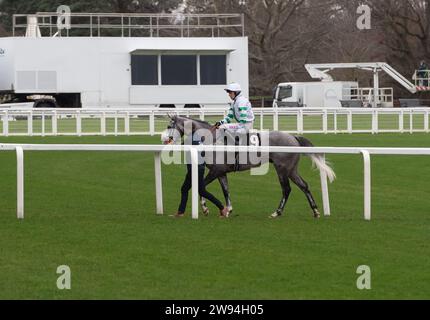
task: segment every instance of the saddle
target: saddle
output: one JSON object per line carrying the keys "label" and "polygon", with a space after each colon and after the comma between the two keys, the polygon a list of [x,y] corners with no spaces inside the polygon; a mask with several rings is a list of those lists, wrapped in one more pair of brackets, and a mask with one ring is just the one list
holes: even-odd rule
{"label": "saddle", "polygon": [[[232,142],[234,141],[234,146],[249,146],[253,147],[262,145],[261,135],[259,131],[252,130],[245,134],[238,134],[234,135],[224,129],[224,134],[222,135],[223,139],[223,145],[228,146],[233,144]],[[234,170],[235,172],[239,171],[240,167],[239,160],[239,152],[235,152],[235,163]]]}
{"label": "saddle", "polygon": [[249,132],[245,135],[233,135],[229,132],[225,131],[224,135],[222,135],[223,139],[223,144],[224,146],[233,145],[231,142],[234,141],[234,145],[236,146],[261,146],[262,142],[261,135],[259,131],[254,131],[254,130]]}

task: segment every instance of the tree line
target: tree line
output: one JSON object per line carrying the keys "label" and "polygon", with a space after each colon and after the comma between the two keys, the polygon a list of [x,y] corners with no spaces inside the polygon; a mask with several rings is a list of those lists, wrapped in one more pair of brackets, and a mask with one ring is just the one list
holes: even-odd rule
{"label": "tree line", "polygon": [[[246,33],[249,39],[250,81],[251,95],[271,95],[272,89],[278,82],[295,81],[309,81],[310,79],[304,67],[306,63],[359,62],[387,62],[409,79],[421,60],[430,61],[430,0],[245,0],[185,0],[184,11],[191,13],[243,13],[245,17]],[[71,0],[67,3],[63,0],[2,0],[0,6],[0,36],[8,36],[11,30],[11,18],[14,13],[34,13],[40,11],[55,11],[59,5],[68,4],[73,12],[143,12],[148,13],[171,12],[183,4],[184,0],[166,0],[162,1],[144,0]],[[363,87],[371,84],[372,77],[367,73],[355,70],[333,71],[336,80],[358,80]],[[360,16],[356,9],[361,5],[368,5],[371,10],[371,28],[363,31],[357,27],[357,20]],[[405,96],[409,93],[388,77],[382,77],[382,85],[394,86],[396,95]]]}

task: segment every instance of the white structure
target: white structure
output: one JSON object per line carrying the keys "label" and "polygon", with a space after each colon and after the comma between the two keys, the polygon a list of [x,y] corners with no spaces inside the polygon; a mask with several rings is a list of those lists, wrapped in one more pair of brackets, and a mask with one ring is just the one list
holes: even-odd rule
{"label": "white structure", "polygon": [[341,100],[350,100],[351,96],[351,92],[358,91],[358,82],[348,82],[334,81],[332,82],[298,82],[280,83],[277,89],[275,102],[275,106],[303,107],[310,108],[341,108]]}
{"label": "white structure", "polygon": [[[341,107],[343,101],[357,107],[359,102],[365,106],[393,108],[393,88],[380,88],[379,81],[379,73],[383,71],[392,78],[412,93],[425,90],[425,88],[412,83],[384,61],[374,63],[339,63],[317,64],[307,64],[305,67],[311,77],[317,79],[321,80],[321,82],[302,82],[280,83],[277,88],[274,104],[274,107],[285,105],[290,106],[317,108]],[[373,82],[374,84],[372,88],[360,88],[357,82],[337,82],[327,73],[336,69],[356,69],[369,71],[373,73]],[[307,93],[311,90],[312,94]]]}
{"label": "white structure", "polygon": [[[66,30],[68,36],[61,36],[54,21],[58,17],[54,13],[39,13],[35,15],[27,16],[14,15],[14,35],[20,29],[26,29],[27,37],[0,38],[0,91],[7,92],[23,96],[36,95],[47,95],[55,97],[60,106],[71,107],[81,104],[83,108],[119,106],[124,107],[144,107],[164,105],[173,105],[179,107],[198,104],[202,106],[225,106],[229,101],[223,89],[226,84],[233,81],[241,83],[245,94],[248,95],[248,39],[243,34],[243,15],[186,15],[178,22],[173,15],[101,14],[72,14],[70,30]],[[233,28],[240,31],[237,37],[226,37],[224,30]],[[16,23],[24,17],[28,20],[23,24]],[[62,101],[67,101],[67,105],[62,105]]]}

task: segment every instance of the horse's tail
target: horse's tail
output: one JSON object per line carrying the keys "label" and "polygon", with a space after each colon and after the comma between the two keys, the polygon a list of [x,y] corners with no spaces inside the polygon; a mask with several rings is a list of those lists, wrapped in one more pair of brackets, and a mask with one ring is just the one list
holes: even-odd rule
{"label": "horse's tail", "polygon": [[[311,159],[312,161],[314,166],[315,166],[322,171],[326,173],[328,178],[330,182],[332,182],[336,179],[336,175],[332,168],[331,168],[329,163],[326,162],[321,154],[307,154]],[[302,147],[314,147],[314,145],[307,139],[303,137],[295,136],[296,139]]]}

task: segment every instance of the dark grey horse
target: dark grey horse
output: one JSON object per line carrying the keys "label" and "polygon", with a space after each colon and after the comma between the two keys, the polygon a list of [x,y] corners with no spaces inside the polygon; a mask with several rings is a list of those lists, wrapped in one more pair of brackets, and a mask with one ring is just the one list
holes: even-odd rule
{"label": "dark grey horse", "polygon": [[[313,212],[315,218],[321,217],[316,203],[309,189],[308,185],[298,173],[298,165],[301,154],[283,153],[270,153],[267,160],[274,165],[282,188],[282,198],[277,210],[270,217],[275,218],[281,216],[285,207],[291,191],[290,180],[298,186],[305,194]],[[227,174],[236,171],[246,171],[261,166],[263,163],[255,164],[241,164],[237,167],[233,164],[226,164],[225,162],[221,164],[205,164],[210,171],[205,179],[205,184],[207,185],[218,179],[224,194],[227,206],[231,212],[233,210],[231,202],[228,184]],[[171,121],[166,131],[163,135],[163,140],[167,139],[173,141],[176,139],[174,133],[182,138],[186,132],[186,128],[190,128],[193,135],[197,130],[201,131],[204,129],[212,134],[215,142],[216,133],[213,126],[206,122],[186,117],[176,116],[169,116]],[[312,143],[307,138],[294,136],[284,132],[273,131],[271,132],[261,132],[261,139],[267,141],[270,146],[313,147]],[[334,172],[330,166],[326,164],[321,155],[313,154],[308,155],[315,166],[326,173],[331,183],[336,177]],[[202,199],[201,203],[204,214],[208,215],[209,211],[205,199]]]}

